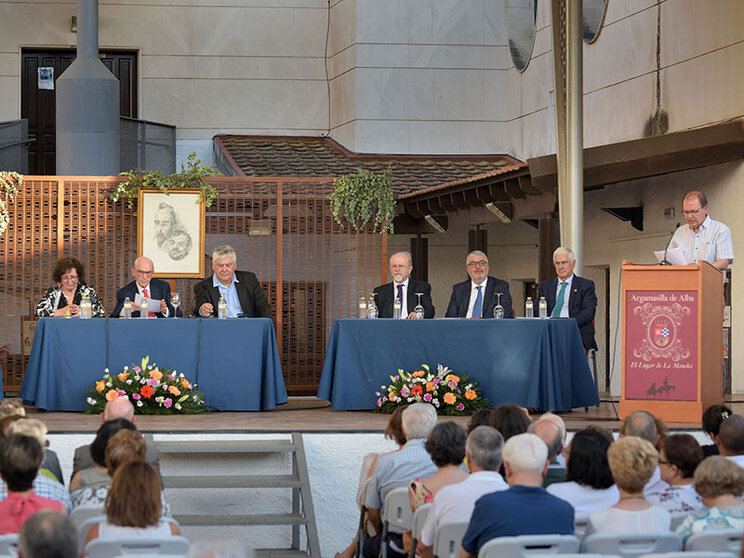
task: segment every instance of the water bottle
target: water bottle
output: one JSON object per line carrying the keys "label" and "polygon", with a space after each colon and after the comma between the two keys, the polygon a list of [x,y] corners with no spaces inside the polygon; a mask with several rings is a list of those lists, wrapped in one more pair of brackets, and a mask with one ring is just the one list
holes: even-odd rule
{"label": "water bottle", "polygon": [[225,319],[228,317],[228,313],[227,304],[224,298],[225,297],[220,297],[218,304],[218,319]]}
{"label": "water bottle", "polygon": [[140,304],[140,318],[148,318],[148,300],[147,296],[143,295]]}
{"label": "water bottle", "polygon": [[531,297],[528,297],[525,304],[525,317],[528,318],[533,318],[534,316],[534,305],[533,301]]}
{"label": "water bottle", "polygon": [[547,318],[547,302],[545,298],[546,297],[540,297],[539,302],[539,317],[542,318]]}
{"label": "water bottle", "polygon": [[366,319],[367,317],[367,304],[366,297],[362,296],[359,301],[359,318]]}
{"label": "water bottle", "polygon": [[393,310],[393,318],[396,319],[401,319],[402,305],[400,297],[396,296],[394,303]]}
{"label": "water bottle", "polygon": [[127,319],[131,318],[132,309],[132,305],[131,301],[129,297],[126,297],[123,303],[123,313],[122,311],[123,318]]}
{"label": "water bottle", "polygon": [[367,315],[368,319],[374,319],[378,318],[379,312],[374,300],[374,295],[370,295],[367,310]]}
{"label": "water bottle", "polygon": [[80,314],[79,312],[81,318],[92,318],[92,307],[90,297],[86,295],[82,297],[80,305]]}

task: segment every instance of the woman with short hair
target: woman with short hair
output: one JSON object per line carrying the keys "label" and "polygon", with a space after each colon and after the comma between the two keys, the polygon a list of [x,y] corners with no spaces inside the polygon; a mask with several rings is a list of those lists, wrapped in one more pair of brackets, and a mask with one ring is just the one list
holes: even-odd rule
{"label": "woman with short hair", "polygon": [[681,512],[686,512],[704,507],[702,501],[695,489],[693,476],[697,467],[703,459],[703,452],[695,438],[688,434],[673,434],[663,438],[660,443],[660,454],[659,463],[661,479],[670,485],[659,494],[657,505],[672,513]]}
{"label": "woman with short hair", "polygon": [[38,304],[36,310],[36,317],[78,317],[81,300],[86,296],[91,300],[92,317],[105,317],[104,308],[94,288],[86,285],[85,280],[84,265],[77,259],[73,257],[63,257],[56,263],[52,273],[52,278],[56,285],[47,290]]}

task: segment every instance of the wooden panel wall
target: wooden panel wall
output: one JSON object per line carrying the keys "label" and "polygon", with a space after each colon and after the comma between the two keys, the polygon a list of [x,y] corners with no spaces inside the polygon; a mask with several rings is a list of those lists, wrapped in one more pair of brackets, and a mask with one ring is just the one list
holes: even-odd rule
{"label": "wooden panel wall", "polygon": [[[329,334],[334,319],[356,316],[358,297],[369,293],[380,281],[383,237],[368,231],[359,235],[340,228],[332,219],[328,199],[332,181],[325,179],[214,178],[212,182],[220,193],[213,206],[206,211],[205,276],[211,274],[211,251],[220,244],[232,244],[238,255],[238,269],[254,271],[262,283],[273,309],[285,381],[291,394],[315,394]],[[32,316],[37,303],[51,283],[51,271],[59,256],[74,255],[86,266],[86,281],[95,288],[109,313],[113,308],[117,289],[132,280],[129,270],[136,255],[137,217],[121,202],[112,204],[106,194],[118,177],[49,177],[27,176],[18,195],[10,207],[10,225],[0,240],[0,361],[5,391],[17,391],[21,386],[25,358],[22,353],[22,322]],[[194,279],[179,279],[174,282],[182,296],[184,313],[192,311]],[[133,361],[142,356],[133,354]]]}

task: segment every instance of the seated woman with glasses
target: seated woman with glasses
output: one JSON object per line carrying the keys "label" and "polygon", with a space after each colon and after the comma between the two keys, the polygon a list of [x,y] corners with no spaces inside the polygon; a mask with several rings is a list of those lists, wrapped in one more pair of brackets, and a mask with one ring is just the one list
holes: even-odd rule
{"label": "seated woman with glasses", "polygon": [[47,290],[36,308],[36,317],[80,317],[80,303],[84,297],[88,297],[91,303],[92,317],[104,317],[104,308],[94,289],[86,285],[84,281],[84,267],[80,261],[72,257],[64,257],[57,262],[52,273],[52,278],[56,284]]}

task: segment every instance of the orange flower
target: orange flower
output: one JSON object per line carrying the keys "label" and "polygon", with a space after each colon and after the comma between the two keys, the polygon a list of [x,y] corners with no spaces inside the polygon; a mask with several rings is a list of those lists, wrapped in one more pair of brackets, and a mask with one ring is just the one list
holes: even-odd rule
{"label": "orange flower", "polygon": [[128,372],[123,372],[119,374],[117,376],[118,380],[124,382],[128,377]]}
{"label": "orange flower", "polygon": [[433,391],[435,387],[435,384],[432,382],[428,382],[426,385],[426,391],[429,392]]}
{"label": "orange flower", "polygon": [[420,370],[412,373],[412,377],[415,378],[422,377],[426,374],[425,373],[423,370]]}
{"label": "orange flower", "polygon": [[395,400],[397,396],[396,392],[392,391],[388,394],[388,398],[390,401],[394,401]]}
{"label": "orange flower", "polygon": [[452,381],[456,382],[456,383],[460,381],[460,378],[457,376],[453,374],[449,374],[445,379],[445,382],[449,382]]}
{"label": "orange flower", "polygon": [[157,369],[149,371],[149,375],[150,377],[158,381],[162,380],[163,374]]}
{"label": "orange flower", "polygon": [[455,403],[456,401],[456,397],[453,393],[449,392],[449,393],[444,394],[443,399],[445,403],[451,405]]}
{"label": "orange flower", "polygon": [[111,389],[106,393],[105,397],[107,401],[111,401],[112,400],[118,396],[118,391],[113,389]]}
{"label": "orange flower", "polygon": [[98,393],[102,393],[105,388],[105,383],[102,379],[101,381],[96,382],[96,386],[95,388]]}
{"label": "orange flower", "polygon": [[152,387],[148,385],[144,385],[140,390],[140,394],[145,398],[149,398],[153,395],[154,391]]}
{"label": "orange flower", "polygon": [[466,399],[471,400],[473,400],[477,398],[477,394],[474,390],[470,389],[472,390],[467,390],[464,395]]}
{"label": "orange flower", "polygon": [[182,388],[187,390],[190,389],[190,383],[184,378],[182,378],[180,382],[181,382],[181,384]]}
{"label": "orange flower", "polygon": [[180,396],[181,394],[181,392],[177,387],[173,386],[169,386],[168,391],[175,396]]}

